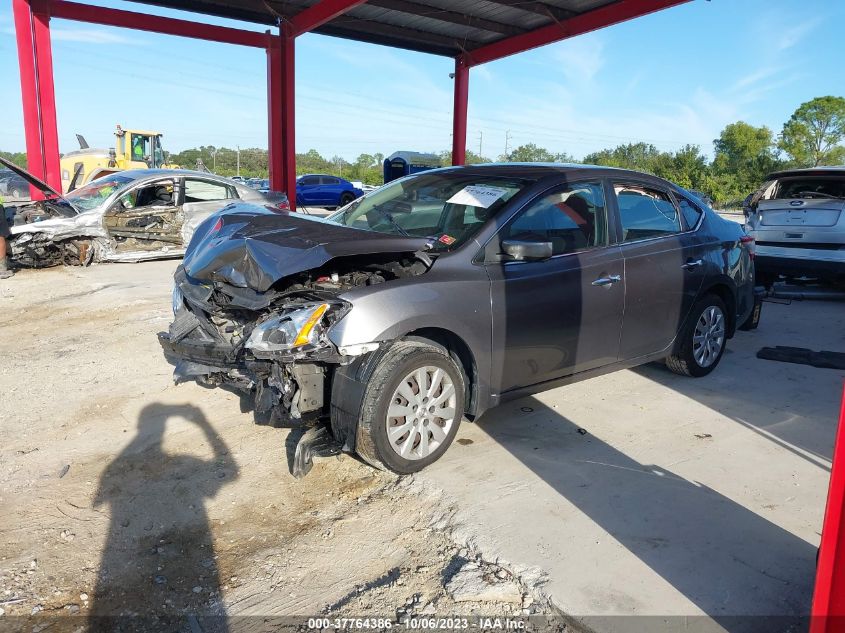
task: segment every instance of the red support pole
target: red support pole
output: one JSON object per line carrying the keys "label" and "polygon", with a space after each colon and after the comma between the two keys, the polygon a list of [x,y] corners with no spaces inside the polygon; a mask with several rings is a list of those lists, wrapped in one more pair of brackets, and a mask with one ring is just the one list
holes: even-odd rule
{"label": "red support pole", "polygon": [[469,68],[466,64],[463,56],[458,56],[455,61],[454,87],[453,126],[452,165],[465,165],[467,127],[468,91]]}
{"label": "red support pole", "polygon": [[827,503],[822,532],[809,629],[810,633],[840,633],[845,625],[845,390],[843,390],[843,397],[838,428],[834,448]]}
{"label": "red support pole", "polygon": [[295,143],[295,37],[289,34],[283,34],[281,38],[282,52],[282,85],[283,93],[282,124],[284,175],[284,190],[289,195],[291,210],[296,210],[296,166]]}
{"label": "red support pole", "polygon": [[61,192],[62,186],[60,167],[59,141],[58,137],[51,40],[49,22],[48,4],[39,0],[33,2],[33,29],[35,45],[40,120],[44,167],[43,180],[55,190]]}
{"label": "red support pole", "polygon": [[[281,158],[283,154],[283,147],[281,130],[282,112],[282,90],[280,85],[282,72],[282,65],[281,58],[282,54],[280,38],[272,37],[267,49],[267,83],[268,105],[268,163],[270,186],[272,190],[282,190],[284,181],[284,168]],[[292,203],[296,201],[291,199]]]}
{"label": "red support pole", "polygon": [[286,192],[290,202],[291,209],[295,210],[296,202],[295,126],[295,74],[294,70],[295,54],[295,38],[282,31],[277,37],[273,37],[268,50],[268,96],[269,172],[271,189]]}
{"label": "red support pole", "polygon": [[[19,63],[28,169],[36,176],[43,177],[45,173],[38,98],[38,86],[36,68],[36,56],[31,7],[27,0],[13,0],[13,8]],[[35,187],[30,187],[31,197],[35,199],[42,199],[43,195]]]}

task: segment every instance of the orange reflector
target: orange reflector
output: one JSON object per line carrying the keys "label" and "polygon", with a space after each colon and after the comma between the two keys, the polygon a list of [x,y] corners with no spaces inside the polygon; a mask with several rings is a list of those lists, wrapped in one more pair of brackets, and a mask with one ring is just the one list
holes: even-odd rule
{"label": "orange reflector", "polygon": [[293,344],[293,347],[307,344],[310,340],[308,338],[314,326],[318,323],[329,307],[329,304],[321,304],[306,321],[300,330]]}

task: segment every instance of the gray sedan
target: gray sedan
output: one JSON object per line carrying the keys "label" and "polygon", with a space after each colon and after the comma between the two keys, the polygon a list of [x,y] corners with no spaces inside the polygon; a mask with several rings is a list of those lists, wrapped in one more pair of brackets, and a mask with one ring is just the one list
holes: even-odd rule
{"label": "gray sedan", "polygon": [[636,172],[587,166],[502,164],[433,170],[397,180],[355,201],[326,219],[271,214],[236,204],[200,225],[175,276],[173,324],[159,337],[166,356],[176,367],[176,377],[238,390],[254,398],[256,411],[282,423],[314,425],[298,446],[294,474],[306,472],[310,455],[352,450],[371,463],[401,473],[415,472],[439,458],[453,440],[463,417],[475,418],[506,400],[662,358],[673,372],[696,377],[710,373],[721,361],[727,342],[754,309],[751,239],[737,223],[724,220],[688,192],[664,180]]}
{"label": "gray sedan", "polygon": [[92,261],[115,262],[130,262],[182,256],[195,228],[211,214],[234,202],[248,202],[280,211],[289,209],[288,200],[285,194],[263,194],[235,181],[210,174],[186,170],[128,170],[104,176],[62,196],[37,178],[15,166],[8,165],[45,194],[47,199],[18,207],[11,230],[10,248],[13,262],[22,267],[42,267],[63,264],[86,265]]}

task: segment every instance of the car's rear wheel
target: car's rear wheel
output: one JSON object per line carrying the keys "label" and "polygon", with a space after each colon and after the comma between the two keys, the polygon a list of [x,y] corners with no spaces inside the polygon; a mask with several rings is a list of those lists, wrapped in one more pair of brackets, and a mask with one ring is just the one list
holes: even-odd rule
{"label": "car's rear wheel", "polygon": [[408,474],[418,471],[437,460],[444,454],[457,433],[464,411],[464,377],[462,371],[450,355],[443,348],[418,342],[399,342],[379,362],[368,381],[361,407],[356,438],[356,451],[368,462],[377,467],[385,467],[399,474]]}
{"label": "car's rear wheel", "polygon": [[681,333],[675,352],[665,360],[670,371],[683,375],[695,377],[702,377],[712,372],[718,364],[724,352],[727,338],[727,312],[724,302],[716,295],[708,294],[696,303],[691,312],[691,317]]}
{"label": "car's rear wheel", "polygon": [[355,200],[355,196],[349,192],[344,192],[340,198],[340,208],[350,203]]}
{"label": "car's rear wheel", "polygon": [[778,275],[770,273],[756,273],[755,278],[755,284],[758,286],[762,286],[769,290],[771,289],[774,284],[778,279]]}

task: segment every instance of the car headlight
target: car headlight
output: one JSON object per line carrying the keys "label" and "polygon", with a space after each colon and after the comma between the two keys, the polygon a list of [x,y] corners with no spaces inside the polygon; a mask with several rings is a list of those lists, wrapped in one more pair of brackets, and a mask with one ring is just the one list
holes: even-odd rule
{"label": "car headlight", "polygon": [[183,306],[184,304],[184,299],[183,294],[180,288],[177,284],[174,284],[172,295],[172,308],[174,316]]}
{"label": "car headlight", "polygon": [[284,352],[308,346],[317,347],[321,346],[321,338],[326,329],[325,320],[326,316],[344,308],[341,304],[322,303],[307,306],[282,315],[274,316],[257,325],[253,330],[246,344],[247,348],[254,351],[273,352]]}

